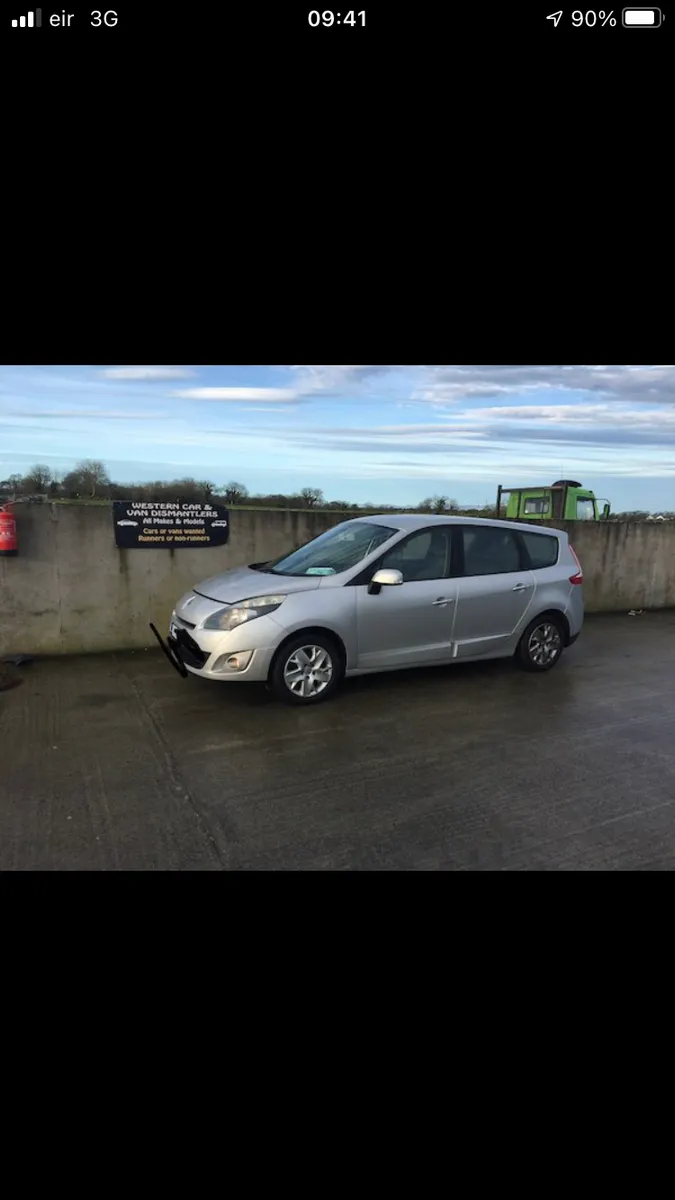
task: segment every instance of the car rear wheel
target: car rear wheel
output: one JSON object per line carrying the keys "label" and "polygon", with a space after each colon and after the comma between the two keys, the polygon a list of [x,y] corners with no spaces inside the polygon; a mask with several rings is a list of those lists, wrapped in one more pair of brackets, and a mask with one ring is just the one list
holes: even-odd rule
{"label": "car rear wheel", "polygon": [[341,654],[336,644],[329,638],[321,634],[308,634],[295,637],[282,647],[274,662],[270,677],[271,688],[279,699],[290,704],[305,705],[314,704],[328,699],[338,688],[344,675],[344,666]]}
{"label": "car rear wheel", "polygon": [[541,672],[551,670],[560,659],[565,643],[563,624],[552,615],[544,615],[532,621],[523,633],[516,652],[516,660],[526,671]]}

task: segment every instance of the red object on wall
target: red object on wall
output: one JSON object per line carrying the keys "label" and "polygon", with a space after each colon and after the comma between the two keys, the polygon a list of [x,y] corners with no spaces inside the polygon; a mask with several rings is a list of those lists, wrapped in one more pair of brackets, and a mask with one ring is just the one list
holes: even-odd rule
{"label": "red object on wall", "polygon": [[0,507],[0,557],[5,556],[16,556],[18,552],[18,545],[16,525],[16,521],[14,515],[5,508]]}

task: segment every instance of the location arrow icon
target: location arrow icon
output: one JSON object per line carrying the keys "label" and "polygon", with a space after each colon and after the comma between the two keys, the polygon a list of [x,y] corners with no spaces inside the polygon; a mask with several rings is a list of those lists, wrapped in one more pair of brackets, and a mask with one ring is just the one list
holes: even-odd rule
{"label": "location arrow icon", "polygon": [[558,11],[558,12],[548,15],[546,19],[554,21],[554,25],[556,28],[563,14],[563,10]]}

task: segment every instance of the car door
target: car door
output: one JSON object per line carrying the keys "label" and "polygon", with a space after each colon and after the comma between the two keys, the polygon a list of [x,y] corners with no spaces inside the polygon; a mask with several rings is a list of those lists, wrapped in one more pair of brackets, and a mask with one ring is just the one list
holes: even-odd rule
{"label": "car door", "polygon": [[457,590],[453,631],[454,657],[459,658],[497,653],[507,648],[508,642],[527,624],[527,615],[533,605],[537,579],[533,571],[522,568],[520,564],[528,561],[519,535],[516,531],[493,526],[467,526],[457,528],[458,545],[456,561],[458,565]]}
{"label": "car door", "polygon": [[[374,670],[435,663],[452,658],[452,624],[457,582],[449,578],[452,548],[452,529],[448,524],[417,530],[396,545],[371,567],[367,578],[361,577],[357,586],[357,668]],[[368,580],[379,568],[393,568],[401,571],[404,581],[401,585],[382,586],[378,594],[369,594]]]}

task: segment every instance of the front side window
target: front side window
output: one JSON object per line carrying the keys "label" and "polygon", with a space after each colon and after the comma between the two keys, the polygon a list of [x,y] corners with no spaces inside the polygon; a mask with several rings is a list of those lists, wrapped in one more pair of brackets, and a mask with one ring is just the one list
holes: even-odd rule
{"label": "front side window", "polygon": [[595,519],[595,507],[594,500],[590,498],[577,497],[576,512],[576,519],[580,520]]}
{"label": "front side window", "polygon": [[334,527],[288,555],[264,565],[264,569],[275,574],[296,576],[315,575],[334,575],[351,569],[400,531],[368,522],[349,521]]}
{"label": "front side window", "polygon": [[464,576],[472,576],[515,572],[521,569],[519,545],[513,532],[495,527],[464,527],[462,531],[464,555]]}
{"label": "front side window", "polygon": [[524,515],[544,515],[549,512],[549,501],[547,497],[530,497],[525,500],[523,510]]}
{"label": "front side window", "polygon": [[383,569],[396,569],[402,572],[404,582],[412,582],[448,578],[451,554],[451,529],[448,525],[440,527],[423,529],[412,534],[385,554],[379,566]]}
{"label": "front side window", "polygon": [[529,534],[523,532],[522,537],[528,553],[532,569],[538,569],[553,566],[557,563],[559,550],[559,542],[557,537],[536,533]]}

